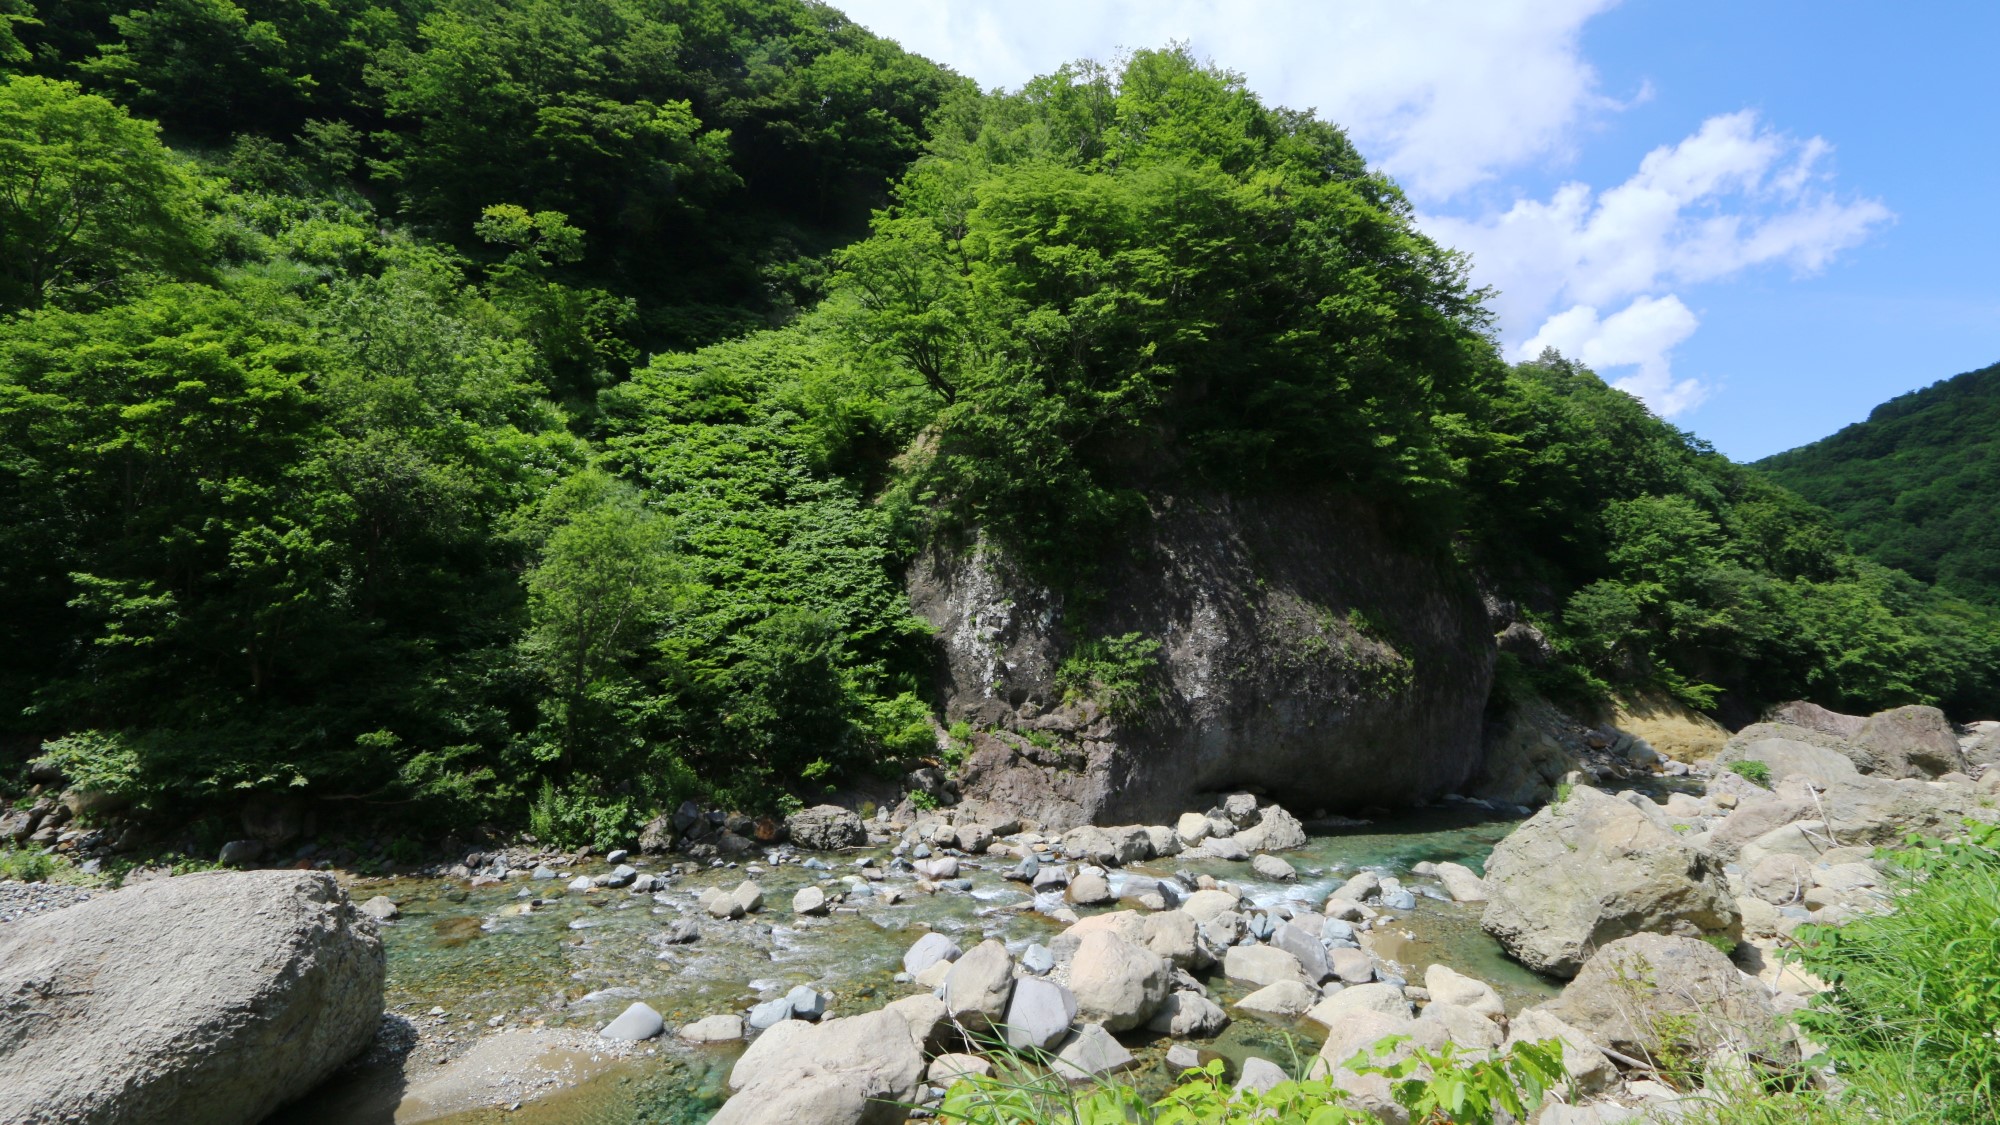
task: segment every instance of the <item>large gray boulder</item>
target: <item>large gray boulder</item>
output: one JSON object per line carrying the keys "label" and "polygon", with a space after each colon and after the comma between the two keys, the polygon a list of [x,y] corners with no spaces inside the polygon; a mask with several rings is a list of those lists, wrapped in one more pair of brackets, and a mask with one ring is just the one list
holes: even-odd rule
{"label": "large gray boulder", "polygon": [[1717,756],[1717,764],[1724,767],[1738,761],[1759,762],[1768,768],[1770,782],[1775,785],[1791,777],[1801,776],[1821,786],[1859,776],[1859,770],[1849,756],[1837,749],[1796,738],[1773,736],[1751,739],[1733,738]]}
{"label": "large gray boulder", "polygon": [[0,928],[0,1120],[101,1125],[179,1121],[225,1124],[257,1122],[311,1088],[369,1044],[383,1013],[384,955],[374,922],[358,912],[330,876],[305,871],[207,872],[153,881]]}
{"label": "large gray boulder", "polygon": [[789,815],[786,819],[786,828],[792,843],[801,848],[824,851],[863,845],[867,842],[866,828],[856,812],[834,805],[820,805]]}
{"label": "large gray boulder", "polygon": [[974,1035],[986,1035],[1006,1012],[1014,986],[1013,963],[1004,943],[995,939],[988,939],[955,961],[942,986],[949,1016]]}
{"label": "large gray boulder", "polygon": [[905,1119],[899,1104],[913,1103],[925,1070],[923,1047],[932,1029],[917,1026],[893,1005],[875,1012],[813,1024],[794,1020],[783,1021],[758,1037],[732,1068],[727,1083],[733,1094],[710,1125],[771,1125],[778,1122],[808,1121],[830,1125],[888,1125]]}
{"label": "large gray boulder", "polygon": [[1867,772],[1891,778],[1932,777],[1968,768],[1955,731],[1942,711],[1930,706],[1904,706],[1870,716],[1852,742],[1856,764]]}
{"label": "large gray boulder", "polygon": [[1169,961],[1150,950],[1127,941],[1108,930],[1085,935],[1070,964],[1070,987],[1075,995],[1081,1018],[1100,1023],[1110,1031],[1125,1031],[1145,1024],[1165,1001],[1172,978]]}
{"label": "large gray boulder", "polygon": [[[1717,759],[1723,764],[1745,756],[1773,765],[1773,782],[1782,780],[1781,764],[1786,772],[1806,772],[1817,783],[1824,783],[1824,757],[1798,748],[1800,744],[1840,755],[1860,773],[1888,779],[1927,778],[1967,769],[1968,762],[1956,732],[1940,709],[1926,706],[1900,707],[1864,718],[1835,713],[1808,703],[1794,702],[1775,708],[1764,721],[1745,728],[1732,737]],[[1788,749],[1766,747],[1757,753],[1748,750],[1753,744],[1774,741],[1797,744]],[[1775,751],[1777,758],[1763,757]]]}
{"label": "large gray boulder", "polygon": [[1548,1011],[1594,1041],[1632,1057],[1657,1059],[1669,1056],[1702,1058],[1723,1047],[1779,1063],[1797,1061],[1797,1043],[1781,1026],[1768,989],[1737,969],[1728,956],[1706,941],[1658,934],[1636,934],[1610,943],[1597,951]]}
{"label": "large gray boulder", "polygon": [[1563,802],[1545,807],[1502,841],[1487,862],[1485,882],[1490,896],[1481,923],[1516,959],[1538,971],[1564,977],[1573,976],[1597,947],[1633,933],[1674,930],[1739,937],[1739,917],[1719,858],[1683,839],[1650,801],[1633,802],[1578,785]]}

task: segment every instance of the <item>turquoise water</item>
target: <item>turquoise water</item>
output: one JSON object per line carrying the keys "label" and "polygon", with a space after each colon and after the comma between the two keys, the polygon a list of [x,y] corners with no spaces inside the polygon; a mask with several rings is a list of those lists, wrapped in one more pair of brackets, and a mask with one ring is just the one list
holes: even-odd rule
{"label": "turquoise water", "polygon": [[[651,1004],[673,1025],[747,1006],[804,983],[834,994],[833,1014],[857,1014],[912,992],[892,980],[904,951],[926,928],[949,933],[965,949],[990,936],[1015,947],[1052,938],[1062,927],[1032,912],[1025,889],[1000,877],[1011,861],[997,858],[960,871],[974,880],[972,894],[921,895],[894,875],[890,884],[912,889],[898,906],[864,898],[856,909],[821,918],[794,918],[789,909],[792,892],[829,874],[789,864],[749,874],[748,865],[676,878],[667,892],[645,897],[618,890],[573,894],[560,890],[567,877],[476,888],[451,880],[374,881],[354,888],[357,898],[386,893],[401,904],[402,916],[386,929],[389,1008],[431,1025],[432,1008],[445,1009],[447,1026],[463,1040],[494,1027],[598,1027],[637,998]],[[1300,872],[1297,883],[1260,883],[1241,862],[1162,860],[1133,868],[1157,876],[1183,868],[1232,880],[1262,905],[1288,900],[1312,906],[1363,867],[1405,878],[1419,861],[1456,860],[1477,868],[1514,823],[1466,810],[1435,810],[1312,840],[1284,857]],[[492,1121],[625,1125],[704,1122],[721,1100],[721,1084],[734,1051],[688,1051],[669,1045],[559,1096],[512,1111],[481,1111],[448,1118],[455,1125]],[[1506,959],[1477,925],[1477,909],[1419,895],[1416,910],[1389,927],[1377,947],[1418,983],[1426,965],[1439,961],[1495,984],[1513,1008],[1553,995],[1553,985]],[[1234,1061],[1254,1052],[1283,1063],[1317,1051],[1318,1029],[1239,1018],[1223,1036],[1203,1046]],[[736,922],[708,920],[693,902],[709,886],[733,887],[748,876],[766,892],[764,912]],[[376,1125],[390,1120],[380,1109],[335,1109],[359,1098],[328,1097],[315,1121],[333,1125]],[[1142,1059],[1141,1085],[1165,1085],[1164,1046],[1141,1038],[1127,1041]],[[703,937],[690,945],[669,945],[660,940],[667,926],[683,918],[699,918]],[[1207,982],[1224,1005],[1242,994],[1218,976]],[[837,875],[854,872],[855,854],[825,857]],[[390,1083],[393,1075],[352,1075],[350,1083]]]}

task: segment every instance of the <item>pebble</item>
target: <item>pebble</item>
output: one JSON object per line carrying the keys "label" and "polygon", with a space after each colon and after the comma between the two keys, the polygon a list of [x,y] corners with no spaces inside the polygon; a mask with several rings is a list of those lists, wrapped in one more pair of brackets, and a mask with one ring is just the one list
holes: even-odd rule
{"label": "pebble", "polygon": [[0,882],[0,923],[15,921],[46,912],[89,901],[94,895],[90,889],[55,884]]}

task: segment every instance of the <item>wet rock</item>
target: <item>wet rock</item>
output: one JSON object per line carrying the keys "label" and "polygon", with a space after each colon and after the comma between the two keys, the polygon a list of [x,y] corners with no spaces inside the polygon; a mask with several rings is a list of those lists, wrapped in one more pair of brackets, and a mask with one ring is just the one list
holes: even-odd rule
{"label": "wet rock", "polygon": [[621,888],[631,885],[636,879],[638,875],[637,871],[628,865],[619,864],[613,871],[595,877],[592,881],[595,885],[613,889]]}
{"label": "wet rock", "polygon": [[745,914],[758,912],[762,909],[764,900],[761,887],[753,881],[746,880],[730,893],[730,900]]}
{"label": "wet rock", "polygon": [[1481,923],[1514,957],[1535,970],[1568,977],[1578,972],[1590,951],[1631,933],[1687,926],[1698,932],[1736,937],[1739,922],[1719,858],[1684,841],[1649,801],[1637,799],[1646,807],[1579,785],[1562,804],[1545,807],[1498,844],[1487,864],[1488,901]]}
{"label": "wet rock", "polygon": [[400,913],[398,904],[385,896],[378,895],[364,902],[358,909],[378,921],[387,921],[395,919]]}
{"label": "wet rock", "polygon": [[650,1039],[661,1034],[664,1029],[664,1021],[659,1012],[642,1002],[634,1002],[600,1031],[600,1036],[607,1039],[636,1042]]}
{"label": "wet rock", "polygon": [[1244,1060],[1235,1085],[1236,1089],[1265,1093],[1290,1080],[1290,1076],[1277,1064],[1258,1056],[1250,1056]]}
{"label": "wet rock", "polygon": [[8,1120],[122,1123],[192,1121],[248,1125],[309,1090],[368,1045],[380,1025],[385,964],[374,922],[357,913],[331,877],[314,872],[207,872],[132,884],[119,892],[0,926],[0,996],[7,997],[6,1050],[0,1053],[0,1097]]}
{"label": "wet rock", "polygon": [[829,906],[828,898],[824,890],[817,886],[809,885],[794,893],[792,904],[793,914],[804,916],[827,914]]}

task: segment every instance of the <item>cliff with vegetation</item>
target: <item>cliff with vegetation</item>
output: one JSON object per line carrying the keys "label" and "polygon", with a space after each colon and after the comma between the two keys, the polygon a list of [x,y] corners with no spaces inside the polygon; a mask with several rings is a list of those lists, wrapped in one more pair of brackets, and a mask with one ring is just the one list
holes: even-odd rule
{"label": "cliff with vegetation", "polygon": [[[1506,365],[1462,257],[1416,230],[1407,200],[1327,121],[1262,104],[1238,79],[1175,50],[1139,52],[1114,70],[1085,63],[992,95],[812,4],[785,0],[390,0],[335,9],[246,1],[113,12],[112,4],[36,4],[0,47],[0,717],[7,754],[139,807],[227,819],[247,796],[280,793],[415,829],[528,824],[547,839],[615,841],[687,797],[758,809],[811,798],[843,780],[969,762],[1077,818],[1181,805],[1171,788],[1259,782],[1329,809],[1435,794],[1475,769],[1483,723],[1535,697],[1587,709],[1626,689],[1661,693],[1734,721],[1792,697],[1859,712],[1912,702],[1992,709],[2000,686],[1992,614],[1851,552],[1825,515],[1557,355]],[[1015,640],[981,637],[1003,607]]]}

